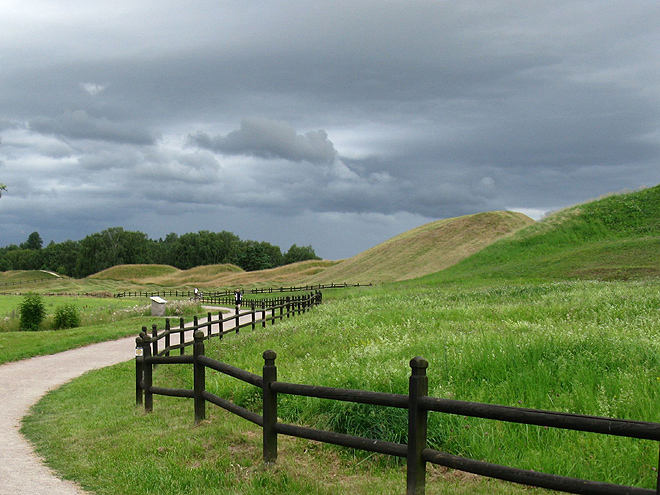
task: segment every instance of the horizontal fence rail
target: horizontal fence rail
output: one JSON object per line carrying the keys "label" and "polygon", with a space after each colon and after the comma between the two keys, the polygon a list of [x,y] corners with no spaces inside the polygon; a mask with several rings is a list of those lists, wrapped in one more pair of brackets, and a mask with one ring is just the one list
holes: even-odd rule
{"label": "horizontal fence rail", "polygon": [[27,285],[27,284],[38,283],[40,282],[56,280],[56,277],[46,277],[42,278],[26,280],[12,281],[0,283],[0,287]]}
{"label": "horizontal fence rail", "polygon": [[[247,289],[242,293],[245,295],[253,294],[251,295],[297,292],[322,291],[320,290],[353,287],[368,287],[373,284],[352,284],[342,283],[340,284],[332,283],[330,284],[312,285],[272,288],[259,288]],[[155,297],[194,298],[196,294],[192,290],[163,290],[161,291],[126,291],[114,293],[114,297]],[[209,298],[233,297],[234,290],[227,290],[223,291],[217,291],[205,292],[203,296],[204,302]]]}
{"label": "horizontal fence rail", "polygon": [[[147,411],[153,411],[153,394],[193,398],[195,424],[206,419],[206,402],[212,403],[261,427],[263,435],[263,460],[267,463],[275,463],[277,456],[277,434],[283,434],[407,459],[407,495],[425,495],[426,462],[480,475],[521,484],[578,494],[595,495],[648,495],[660,493],[660,486],[655,490],[593,481],[537,472],[470,459],[427,448],[428,412],[437,412],[524,424],[649,440],[660,442],[660,423],[643,422],[452,400],[428,397],[427,361],[419,356],[410,361],[411,370],[408,395],[277,382],[276,352],[268,350],[263,353],[264,367],[260,376],[204,356],[204,342],[209,335],[200,327],[194,332],[193,356],[166,357],[154,351],[151,340],[143,333],[136,341],[137,405],[143,404]],[[400,444],[277,422],[277,402],[278,394],[284,394],[408,409],[408,444]],[[206,368],[214,370],[262,389],[263,414],[260,415],[206,391]],[[182,364],[193,364],[193,390],[171,389],[152,386],[154,364]]]}
{"label": "horizontal fence rail", "polygon": [[237,305],[233,314],[223,315],[220,311],[216,317],[209,311],[206,318],[194,317],[192,324],[186,324],[182,316],[173,326],[173,319],[165,318],[165,328],[161,331],[156,324],[152,325],[151,333],[147,333],[147,327],[143,327],[139,337],[141,344],[149,344],[152,356],[169,356],[172,351],[179,350],[181,356],[185,353],[185,348],[192,346],[194,342],[192,337],[197,330],[204,330],[207,339],[214,337],[222,338],[225,334],[234,332],[239,333],[242,328],[250,327],[254,330],[258,324],[265,328],[269,322],[273,325],[276,321],[304,313],[314,306],[322,303],[322,292],[318,291],[306,295],[288,296],[279,300],[277,304],[268,305],[251,303],[248,309],[240,309]]}

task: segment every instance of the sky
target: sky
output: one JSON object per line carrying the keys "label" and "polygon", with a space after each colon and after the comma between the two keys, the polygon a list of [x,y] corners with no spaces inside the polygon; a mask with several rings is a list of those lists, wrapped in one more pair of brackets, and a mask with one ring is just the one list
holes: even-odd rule
{"label": "sky", "polygon": [[46,243],[73,240],[113,227],[143,232],[153,239],[203,230],[232,232],[244,240],[265,241],[283,248],[312,245],[317,255],[332,260],[350,257],[408,230],[431,221],[488,211],[514,210],[538,220],[547,213],[616,192],[635,190],[660,184],[660,4],[657,0],[529,1],[507,0],[251,0],[95,0],[3,0],[0,16],[0,182],[8,186],[0,199],[0,246],[23,243],[36,230]]}

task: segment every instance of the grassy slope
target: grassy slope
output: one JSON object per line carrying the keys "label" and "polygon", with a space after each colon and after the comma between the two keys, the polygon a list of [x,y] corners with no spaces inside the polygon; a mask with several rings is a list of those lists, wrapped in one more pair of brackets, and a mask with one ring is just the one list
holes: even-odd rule
{"label": "grassy slope", "polygon": [[497,240],[533,223],[532,219],[520,213],[500,211],[465,216],[433,222],[408,231],[351,258],[343,261],[311,278],[310,283],[334,282],[363,283],[377,283],[402,280],[415,278],[442,270],[477,252]]}
{"label": "grassy slope", "polygon": [[445,281],[492,279],[562,280],[569,279],[617,280],[641,279],[660,276],[660,185],[637,192],[615,195],[563,210],[545,219],[493,244],[458,264],[428,278],[436,282]]}

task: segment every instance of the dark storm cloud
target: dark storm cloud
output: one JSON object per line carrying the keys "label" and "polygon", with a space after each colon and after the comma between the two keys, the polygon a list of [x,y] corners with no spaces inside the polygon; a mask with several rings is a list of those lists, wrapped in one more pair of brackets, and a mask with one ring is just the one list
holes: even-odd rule
{"label": "dark storm cloud", "polygon": [[240,129],[231,132],[225,136],[218,136],[212,137],[202,132],[189,136],[190,142],[202,148],[229,155],[246,155],[267,158],[280,158],[293,161],[308,161],[314,163],[331,163],[337,154],[325,131],[321,130],[308,132],[303,135],[297,134],[295,130],[284,122],[277,121],[261,118],[252,118],[241,121]]}
{"label": "dark storm cloud", "polygon": [[[54,0],[45,14],[41,2],[24,0],[0,16],[0,38],[3,48],[0,88],[0,181],[9,186],[1,201],[0,232],[12,242],[23,242],[20,232],[37,230],[48,239],[47,229],[77,238],[116,222],[159,235],[198,229],[229,230],[287,244],[329,246],[322,255],[335,258],[356,252],[425,221],[510,207],[539,215],[610,192],[658,184],[660,148],[660,26],[660,3],[653,1],[520,2],[516,0],[441,2],[426,0],[368,0],[245,2],[206,0],[185,4],[122,0],[93,2],[77,6]],[[343,243],[333,237],[342,232],[351,233]],[[289,238],[281,232],[293,232],[305,238]],[[294,217],[301,227],[291,228]]]}
{"label": "dark storm cloud", "polygon": [[44,134],[49,134],[66,139],[86,139],[117,142],[138,145],[153,144],[155,140],[149,133],[135,125],[112,122],[104,117],[97,118],[91,117],[84,109],[74,111],[67,111],[61,116],[57,118],[39,116],[29,120],[29,127],[32,131]]}

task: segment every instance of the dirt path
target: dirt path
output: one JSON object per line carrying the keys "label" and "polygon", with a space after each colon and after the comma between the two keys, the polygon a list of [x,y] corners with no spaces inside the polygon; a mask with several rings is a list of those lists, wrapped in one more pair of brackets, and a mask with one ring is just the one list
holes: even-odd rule
{"label": "dirt path", "polygon": [[88,371],[112,365],[132,359],[135,353],[135,336],[115,341],[97,344],[48,356],[37,357],[0,366],[0,382],[3,386],[0,390],[0,495],[37,495],[41,494],[56,495],[74,495],[86,493],[72,483],[58,479],[53,474],[34,453],[32,447],[19,432],[21,419],[28,413],[31,406],[50,390],[56,388]]}
{"label": "dirt path", "polygon": [[[17,362],[0,365],[0,495],[79,495],[87,493],[73,483],[59,479],[53,473],[34,452],[30,443],[20,434],[21,420],[28,413],[30,408],[46,393],[91,370],[109,366],[133,359],[135,352],[135,336],[119,340],[96,344],[48,356],[37,357]],[[227,324],[225,331],[231,326]],[[206,319],[200,319],[201,324]]]}

